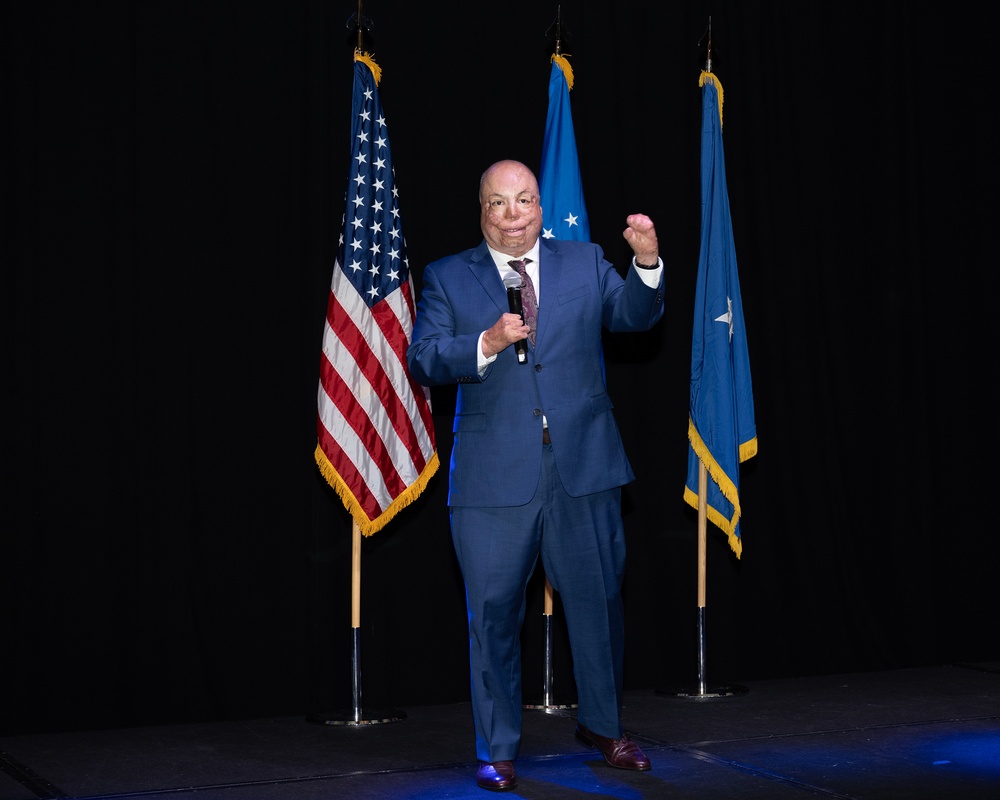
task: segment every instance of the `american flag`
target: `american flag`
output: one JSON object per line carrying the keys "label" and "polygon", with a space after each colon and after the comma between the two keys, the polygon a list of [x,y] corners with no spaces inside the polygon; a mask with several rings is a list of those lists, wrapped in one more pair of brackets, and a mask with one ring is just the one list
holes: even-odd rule
{"label": "american flag", "polygon": [[314,457],[324,477],[340,497],[364,536],[375,534],[402,508],[418,497],[439,465],[428,389],[411,379],[405,360],[415,311],[386,124],[377,88],[381,70],[369,54],[355,53],[352,111],[352,157],[339,247],[330,289],[323,338],[318,397],[318,439]]}

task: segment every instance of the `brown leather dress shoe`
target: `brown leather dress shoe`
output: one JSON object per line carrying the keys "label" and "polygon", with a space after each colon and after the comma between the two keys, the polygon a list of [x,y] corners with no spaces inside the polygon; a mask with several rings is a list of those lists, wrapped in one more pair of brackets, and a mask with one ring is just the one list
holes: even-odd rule
{"label": "brown leather dress shoe", "polygon": [[493,791],[503,791],[510,790],[516,787],[517,783],[513,762],[508,760],[490,763],[482,762],[477,772],[477,785],[481,788]]}
{"label": "brown leather dress shoe", "polygon": [[651,769],[651,763],[636,743],[625,734],[619,739],[607,738],[594,733],[579,723],[576,729],[576,737],[585,744],[596,747],[601,751],[606,762],[613,767],[630,770],[643,771]]}

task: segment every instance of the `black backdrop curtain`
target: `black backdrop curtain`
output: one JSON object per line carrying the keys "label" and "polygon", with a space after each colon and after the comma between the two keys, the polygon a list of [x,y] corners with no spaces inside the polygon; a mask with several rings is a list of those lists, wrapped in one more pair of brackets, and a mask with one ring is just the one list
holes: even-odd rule
{"label": "black backdrop curtain", "polygon": [[[308,713],[350,705],[350,522],[312,461],[322,322],[346,189],[355,2],[11,2],[4,7],[5,124],[3,266],[4,383],[0,733],[12,733]],[[824,3],[677,3],[562,1],[563,44],[577,76],[571,99],[592,235],[625,268],[625,216],[641,210],[656,220],[666,264],[666,319],[648,336],[608,337],[608,382],[637,480],[624,491],[628,541],[626,682],[631,689],[694,681],[696,666],[696,514],[683,503],[693,294],[699,232],[700,70],[711,16],[714,70],[724,88],[726,162],[754,385],[760,451],[742,470],[744,557],[735,560],[720,532],[709,528],[707,662],[710,679],[742,680],[1000,658],[1000,641],[979,614],[992,614],[998,545],[991,518],[997,436],[989,381],[996,259],[987,246],[989,80],[968,9],[880,2],[855,11]],[[481,169],[505,156],[539,166],[557,2],[496,9],[450,0],[426,4],[383,0],[363,6],[375,25],[365,46],[377,59],[415,285],[426,262],[479,241],[476,194]],[[464,597],[449,539],[444,468],[419,500],[363,545],[361,656],[365,704],[399,706],[464,700],[469,692]],[[541,584],[535,580],[525,635],[525,690],[541,689]],[[454,390],[433,390],[440,458],[447,466]],[[573,692],[564,639],[557,626],[557,691]]]}

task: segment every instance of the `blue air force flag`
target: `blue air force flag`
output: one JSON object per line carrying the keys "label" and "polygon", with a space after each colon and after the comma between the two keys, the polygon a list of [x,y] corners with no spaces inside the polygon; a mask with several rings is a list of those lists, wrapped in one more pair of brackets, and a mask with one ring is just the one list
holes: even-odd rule
{"label": "blue air force flag", "polygon": [[723,89],[711,72],[702,71],[699,83],[702,89],[701,195],[702,199],[701,244],[695,297],[690,394],[688,470],[683,500],[697,509],[699,467],[702,462],[708,471],[707,519],[727,534],[730,546],[738,558],[743,550],[740,532],[739,465],[757,453],[757,444],[751,378],[725,170],[722,135]]}
{"label": "blue air force flag", "polygon": [[573,83],[573,71],[565,56],[554,54],[551,59],[552,64],[549,83],[549,100],[542,154],[539,182],[543,219],[543,237],[567,240],[590,241],[589,220],[585,205],[569,96]]}

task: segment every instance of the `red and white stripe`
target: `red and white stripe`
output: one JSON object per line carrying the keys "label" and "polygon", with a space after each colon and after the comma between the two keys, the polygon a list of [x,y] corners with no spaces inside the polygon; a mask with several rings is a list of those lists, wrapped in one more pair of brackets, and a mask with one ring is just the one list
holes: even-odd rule
{"label": "red and white stripe", "polygon": [[414,382],[406,366],[406,350],[411,338],[415,308],[409,279],[370,308],[338,264],[334,268],[324,330],[318,398],[318,442],[315,457],[326,479],[338,493],[365,536],[379,531],[398,511],[416,499],[438,467],[429,389]]}

